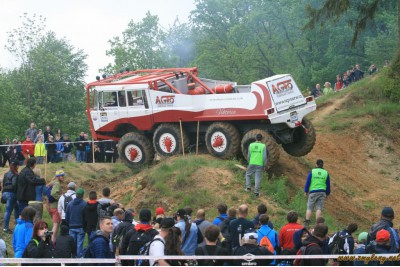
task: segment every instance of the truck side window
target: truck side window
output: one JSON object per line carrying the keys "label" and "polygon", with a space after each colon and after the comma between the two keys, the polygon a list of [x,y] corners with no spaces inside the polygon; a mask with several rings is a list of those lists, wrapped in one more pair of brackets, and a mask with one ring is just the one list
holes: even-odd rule
{"label": "truck side window", "polygon": [[134,108],[143,108],[143,106],[147,109],[149,108],[146,96],[145,91],[128,91],[127,96],[128,94],[128,105]]}

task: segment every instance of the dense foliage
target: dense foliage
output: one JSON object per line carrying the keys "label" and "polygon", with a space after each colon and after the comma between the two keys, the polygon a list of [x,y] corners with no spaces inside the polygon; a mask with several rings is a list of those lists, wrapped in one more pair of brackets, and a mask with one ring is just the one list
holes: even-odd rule
{"label": "dense foliage", "polygon": [[[359,62],[366,73],[369,66],[375,63],[381,70],[385,60],[392,60],[395,66],[399,65],[395,55],[398,48],[398,1],[371,0],[369,6],[354,0],[327,1],[311,0],[195,0],[195,7],[192,11],[189,24],[177,21],[168,29],[159,25],[158,16],[148,12],[140,22],[131,21],[121,35],[109,39],[110,47],[105,53],[114,57],[114,62],[102,70],[111,75],[123,68],[137,69],[150,68],[198,66],[201,76],[209,78],[231,80],[244,84],[278,73],[291,73],[303,90],[313,87],[317,83],[334,82],[337,74],[341,74]],[[71,46],[67,40],[57,38],[53,32],[45,30],[43,18],[24,16],[22,26],[9,34],[8,50],[15,56],[20,64],[18,68],[10,71],[0,70],[0,112],[10,115],[2,117],[1,138],[15,134],[21,136],[32,120],[42,127],[48,124],[73,134],[88,129],[84,111],[84,79],[87,68],[84,52]],[[357,33],[357,41],[353,48],[354,33],[364,11],[368,13],[368,18]],[[400,95],[393,91],[396,86],[390,86],[386,95],[393,101],[400,101]],[[388,72],[396,85],[399,75],[397,71]],[[336,9],[324,10],[325,6],[337,2]],[[309,19],[314,14],[324,21]],[[314,27],[304,27],[312,21]]]}

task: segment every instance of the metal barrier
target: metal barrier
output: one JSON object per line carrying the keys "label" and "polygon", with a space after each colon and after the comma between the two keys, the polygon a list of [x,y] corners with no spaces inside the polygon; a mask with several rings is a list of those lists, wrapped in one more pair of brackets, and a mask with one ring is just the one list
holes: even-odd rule
{"label": "metal barrier", "polygon": [[400,254],[377,254],[341,255],[283,255],[261,256],[257,256],[250,254],[242,256],[161,256],[156,257],[150,256],[131,256],[123,255],[108,259],[66,258],[42,258],[38,259],[28,258],[0,258],[0,263],[5,264],[18,264],[22,263],[39,264],[56,264],[60,265],[71,264],[94,264],[98,263],[114,265],[119,264],[123,260],[151,259],[156,260],[162,259],[169,260],[205,260],[209,259],[220,260],[244,260],[249,262],[262,259],[290,260],[299,259],[334,259],[350,261],[363,261],[367,263],[371,261],[379,261],[382,263],[386,261],[400,261]]}

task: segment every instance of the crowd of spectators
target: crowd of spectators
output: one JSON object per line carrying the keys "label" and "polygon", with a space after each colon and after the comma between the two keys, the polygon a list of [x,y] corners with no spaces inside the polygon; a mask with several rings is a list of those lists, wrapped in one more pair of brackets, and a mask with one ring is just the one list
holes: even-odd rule
{"label": "crowd of spectators", "polygon": [[112,140],[106,141],[100,141],[92,142],[87,133],[81,132],[75,141],[71,140],[70,135],[62,132],[59,128],[54,135],[50,126],[46,126],[46,129],[43,133],[42,129],[36,129],[36,125],[32,122],[24,134],[26,140],[21,140],[14,138],[11,143],[10,138],[5,138],[4,142],[0,141],[0,167],[4,167],[12,162],[17,161],[22,165],[31,157],[35,157],[38,164],[48,163],[69,162],[75,158],[76,162],[85,162],[89,163],[96,162],[116,162],[118,157],[117,146],[117,142]]}
{"label": "crowd of spectators", "polygon": [[[315,88],[309,90],[309,94],[316,98],[317,98],[323,95],[328,95],[333,93],[338,92],[348,87],[352,83],[360,80],[364,78],[365,73],[361,68],[360,64],[356,64],[353,68],[353,65],[349,70],[345,71],[342,75],[338,74],[336,75],[336,79],[333,88],[331,83],[327,81],[324,84],[324,88],[321,88],[321,84],[316,84]],[[368,75],[372,75],[378,71],[377,65],[373,64],[368,68]],[[386,67],[390,64],[386,60],[384,67]]]}
{"label": "crowd of spectators", "polygon": [[[322,217],[318,217],[313,227],[303,225],[298,222],[298,212],[289,210],[286,217],[287,223],[279,229],[271,222],[266,205],[261,203],[257,208],[257,214],[250,216],[248,205],[244,204],[237,207],[229,207],[222,202],[215,207],[219,215],[212,220],[207,220],[206,209],[199,208],[196,213],[189,207],[168,211],[166,207],[157,207],[153,218],[151,209],[143,208],[137,213],[133,208],[126,208],[111,198],[111,190],[106,187],[101,191],[102,198],[98,198],[97,191],[89,191],[87,200],[84,188],[79,188],[72,180],[66,185],[66,175],[62,169],[57,171],[52,182],[48,184],[46,192],[37,189],[43,188],[44,181],[35,170],[36,162],[34,158],[29,158],[26,167],[18,173],[18,168],[10,169],[11,175],[16,170],[18,174],[18,181],[16,185],[17,204],[24,209],[17,208],[17,222],[13,231],[9,228],[5,228],[4,233],[13,234],[12,241],[15,257],[32,258],[113,258],[117,255],[133,255],[152,256],[152,260],[121,260],[122,265],[198,265],[203,266],[240,265],[249,265],[249,260],[231,260],[213,259],[212,256],[277,255],[297,255],[300,251],[305,255],[319,255],[334,254],[351,255],[371,253],[382,254],[399,252],[399,240],[397,230],[393,227],[394,213],[392,207],[383,207],[379,221],[367,232],[362,232],[356,237],[358,226],[354,221],[345,228],[328,235],[329,229]],[[41,205],[45,205],[53,223],[53,229],[49,232],[49,224],[36,215],[40,211],[35,205],[38,192],[44,200]],[[288,260],[264,259],[251,260],[253,266],[276,265],[289,265],[295,262]],[[188,255],[211,256],[211,259],[185,260],[167,260],[159,258],[166,255],[171,256]],[[325,265],[329,262],[323,258],[309,258],[295,263],[302,265]],[[349,259],[339,261],[340,265],[358,265],[364,262]],[[10,210],[6,209],[6,217],[10,217]],[[88,240],[88,246],[84,247],[86,235]],[[378,265],[373,260],[369,265]]]}

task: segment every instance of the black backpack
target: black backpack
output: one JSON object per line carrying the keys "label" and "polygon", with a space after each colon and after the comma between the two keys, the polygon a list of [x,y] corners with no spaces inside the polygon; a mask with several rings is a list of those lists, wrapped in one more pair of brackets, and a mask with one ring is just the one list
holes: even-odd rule
{"label": "black backpack", "polygon": [[[204,266],[217,266],[217,262],[218,263],[216,259],[207,259],[209,260],[204,260],[202,264]],[[200,246],[200,247],[202,251],[204,256],[210,256],[205,246]],[[218,256],[221,249],[219,246],[216,246],[216,248],[214,254],[211,256]]]}
{"label": "black backpack", "polygon": [[76,194],[74,193],[70,194],[72,195],[66,196],[66,194],[62,195],[64,196],[64,204],[63,209],[65,212],[67,208],[69,203],[73,200],[72,196]]}
{"label": "black backpack", "polygon": [[[163,240],[158,238],[154,238],[154,239],[148,242],[143,246],[142,247],[139,252],[139,255],[144,256],[149,256],[149,252],[151,244],[154,242],[161,242],[165,245],[164,241]],[[150,264],[149,260],[141,259],[139,260],[137,260],[135,265],[138,266],[150,266]]]}
{"label": "black backpack", "polygon": [[[91,248],[94,240],[98,238],[103,238],[108,244],[109,240],[107,238],[102,235],[94,235],[90,240],[90,241],[89,245],[85,248],[84,249],[82,253],[82,258],[94,258],[94,255],[92,253]],[[91,266],[94,264],[92,263],[81,263],[80,266]]]}
{"label": "black backpack", "polygon": [[117,246],[119,250],[120,251],[121,251],[121,247],[123,240],[124,237],[129,230],[132,229],[132,224],[128,224],[126,225],[119,224],[116,232],[115,233],[112,238],[113,248],[113,249],[115,253]]}
{"label": "black backpack", "polygon": [[331,237],[330,238],[328,243],[330,254],[334,255],[343,254],[347,254],[345,250],[344,249],[344,245],[347,238],[351,236],[350,235],[346,233],[345,235],[340,235],[340,231],[338,231]]}
{"label": "black backpack", "polygon": [[142,248],[148,243],[152,241],[154,237],[158,234],[158,231],[154,229],[150,229],[149,231],[138,231],[134,230],[134,232],[130,238],[127,250],[127,255],[141,255],[139,254]]}
{"label": "black backpack", "polygon": [[232,250],[232,246],[231,243],[232,239],[231,234],[229,228],[230,222],[234,219],[226,218],[219,224],[219,225],[222,236],[224,237],[224,241],[221,242],[220,246],[229,250],[227,251],[231,251]]}

